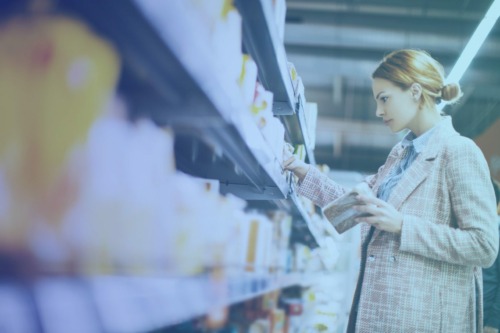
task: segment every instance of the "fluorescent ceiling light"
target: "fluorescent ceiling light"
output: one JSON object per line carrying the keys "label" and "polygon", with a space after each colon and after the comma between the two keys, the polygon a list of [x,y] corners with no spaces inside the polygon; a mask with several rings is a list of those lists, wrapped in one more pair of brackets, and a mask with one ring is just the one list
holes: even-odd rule
{"label": "fluorescent ceiling light", "polygon": [[[447,78],[445,79],[445,83],[459,82],[488,35],[496,22],[500,15],[500,0],[494,0],[486,14],[476,29]],[[443,109],[444,103],[440,103],[438,107],[439,110]]]}
{"label": "fluorescent ceiling light", "polygon": [[473,34],[446,80],[448,82],[459,82],[465,72],[481,46],[485,40],[497,20],[500,15],[500,0],[495,0]]}

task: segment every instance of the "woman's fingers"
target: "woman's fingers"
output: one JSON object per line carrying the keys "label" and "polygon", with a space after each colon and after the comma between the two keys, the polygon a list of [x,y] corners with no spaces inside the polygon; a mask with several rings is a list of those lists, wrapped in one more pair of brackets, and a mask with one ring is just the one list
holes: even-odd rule
{"label": "woman's fingers", "polygon": [[283,158],[285,159],[289,159],[292,155],[293,157],[293,150],[291,153],[288,149],[284,149],[283,154]]}
{"label": "woman's fingers", "polygon": [[356,218],[356,221],[360,222],[364,222],[377,227],[379,226],[379,217],[373,216],[365,216],[367,217],[362,217]]}
{"label": "woman's fingers", "polygon": [[373,204],[373,205],[381,207],[386,206],[386,202],[373,196],[369,196],[361,194],[360,194],[356,196],[357,199],[367,204]]}
{"label": "woman's fingers", "polygon": [[310,166],[298,158],[297,156],[293,155],[293,156],[287,159],[283,162],[283,169],[292,171],[295,175],[296,176],[298,177],[299,181],[302,181],[306,175],[308,171]]}
{"label": "woman's fingers", "polygon": [[367,203],[364,205],[357,205],[353,207],[361,212],[371,214],[366,217],[360,217],[356,219],[359,222],[365,222],[374,226],[379,229],[397,234],[401,233],[403,218],[402,214],[397,211],[394,207],[382,200],[368,196],[369,197],[361,195],[356,197],[361,201]]}
{"label": "woman's fingers", "polygon": [[371,190],[371,189],[366,182],[363,182],[358,184],[352,189],[357,193],[360,194],[368,195],[372,193]]}
{"label": "woman's fingers", "polygon": [[294,148],[289,143],[285,143],[285,145],[283,149],[283,152],[282,157],[284,161],[287,160],[288,160],[292,157],[293,157]]}
{"label": "woman's fingers", "polygon": [[295,161],[295,158],[292,154],[292,156],[285,161],[284,160],[283,167],[286,169],[290,167]]}
{"label": "woman's fingers", "polygon": [[381,213],[381,208],[373,204],[367,204],[365,205],[359,205],[353,206],[353,208],[360,212],[368,213],[372,215],[377,215]]}

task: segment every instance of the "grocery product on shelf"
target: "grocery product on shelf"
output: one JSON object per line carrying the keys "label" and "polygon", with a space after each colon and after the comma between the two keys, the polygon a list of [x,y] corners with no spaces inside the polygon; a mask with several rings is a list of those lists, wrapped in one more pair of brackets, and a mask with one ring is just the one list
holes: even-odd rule
{"label": "grocery product on shelf", "polygon": [[242,26],[242,18],[236,9],[232,6],[231,1],[226,0],[223,7],[215,21],[211,35],[211,47],[214,53],[213,58],[216,64],[216,71],[234,80],[235,80],[240,76],[240,72],[242,65],[241,49],[242,39],[241,24]]}
{"label": "grocery product on shelf", "polygon": [[256,64],[250,56],[246,54],[243,54],[243,63],[238,81],[243,97],[244,104],[251,110],[255,95],[255,91],[257,83],[257,73],[258,69]]}
{"label": "grocery product on shelf", "polygon": [[75,246],[79,257],[82,272],[108,274],[113,273],[138,274],[159,271],[168,267],[172,259],[169,255],[174,249],[169,247],[173,242],[173,230],[168,221],[175,216],[176,203],[168,188],[182,182],[175,175],[173,155],[173,140],[172,133],[161,129],[148,120],[143,119],[131,124],[126,118],[127,111],[121,100],[115,100],[108,111],[94,123],[89,132],[88,141],[84,148],[85,155],[84,168],[79,175],[82,185],[74,205],[68,215],[64,227],[67,236]]}
{"label": "grocery product on shelf", "polygon": [[[120,59],[112,46],[90,31],[85,23],[62,16],[29,15],[13,17],[2,23],[0,31],[0,107],[3,116],[0,125],[0,167],[4,182],[4,192],[10,202],[0,217],[0,243],[7,247],[38,242],[28,236],[38,228],[50,234],[58,227],[67,208],[73,203],[78,185],[78,161],[80,157],[79,146],[84,142],[88,130],[113,94],[119,73]],[[54,235],[55,242],[59,236]]]}
{"label": "grocery product on shelf", "polygon": [[261,84],[257,82],[254,95],[254,99],[251,112],[266,142],[280,163],[282,163],[282,154],[285,143],[285,128],[279,119],[275,117],[272,111],[273,99],[273,94],[265,89]]}

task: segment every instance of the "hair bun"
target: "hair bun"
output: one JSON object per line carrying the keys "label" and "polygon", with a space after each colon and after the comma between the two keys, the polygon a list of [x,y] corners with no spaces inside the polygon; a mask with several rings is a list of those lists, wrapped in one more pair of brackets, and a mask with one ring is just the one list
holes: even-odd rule
{"label": "hair bun", "polygon": [[442,89],[441,94],[441,99],[445,101],[453,103],[454,102],[455,102],[461,97],[462,93],[460,87],[457,83],[450,83],[445,85]]}

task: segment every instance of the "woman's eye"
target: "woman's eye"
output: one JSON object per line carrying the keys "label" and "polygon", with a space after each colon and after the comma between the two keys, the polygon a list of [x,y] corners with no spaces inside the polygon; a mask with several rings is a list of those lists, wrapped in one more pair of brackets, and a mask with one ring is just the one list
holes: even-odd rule
{"label": "woman's eye", "polygon": [[385,103],[387,101],[388,97],[380,97],[380,100]]}

